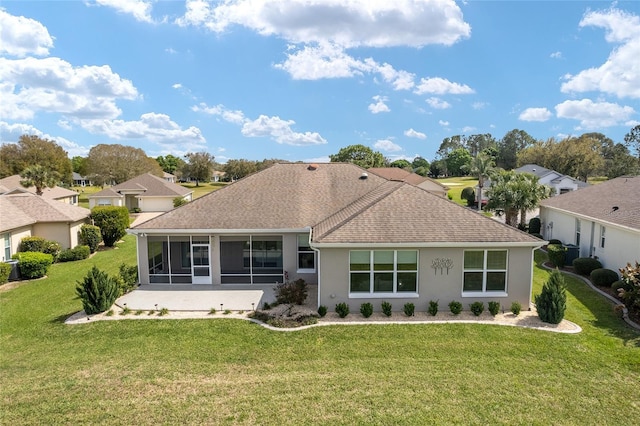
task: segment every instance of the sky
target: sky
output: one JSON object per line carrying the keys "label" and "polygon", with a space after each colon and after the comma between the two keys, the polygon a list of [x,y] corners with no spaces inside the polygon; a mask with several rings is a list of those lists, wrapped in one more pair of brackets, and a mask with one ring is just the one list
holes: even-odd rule
{"label": "sky", "polygon": [[444,137],[489,133],[499,140],[511,129],[522,129],[540,141],[599,131],[619,143],[640,120],[640,1],[597,2],[591,1],[314,0],[150,1],[146,0],[5,1],[0,2],[0,142],[10,144],[26,133],[57,141],[71,156],[86,156],[93,145],[114,143],[141,148],[150,156],[207,151],[217,160],[278,158],[290,161],[328,161],[328,156],[351,144],[364,144],[392,160],[422,157],[433,160]]}

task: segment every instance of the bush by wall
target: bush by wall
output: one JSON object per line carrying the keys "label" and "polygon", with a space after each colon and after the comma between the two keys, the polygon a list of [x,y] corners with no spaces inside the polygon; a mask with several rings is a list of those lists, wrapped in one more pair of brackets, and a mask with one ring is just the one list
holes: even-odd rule
{"label": "bush by wall", "polygon": [[26,237],[22,238],[19,244],[17,252],[44,252],[45,243],[45,239],[41,237],[33,236],[29,236],[31,237]]}
{"label": "bush by wall", "polygon": [[614,271],[609,269],[602,268],[598,268],[593,270],[590,274],[590,279],[593,284],[597,286],[604,287],[609,287],[615,282],[619,280],[618,274]]}
{"label": "bush by wall", "polygon": [[454,313],[452,314],[457,315],[461,313],[462,311],[462,303],[457,301],[454,301],[450,302],[448,306],[449,306],[451,313]]}
{"label": "bush by wall", "polygon": [[461,198],[462,200],[466,200],[467,204],[467,206],[473,206],[475,203],[475,192],[474,188],[470,187],[466,187],[462,189],[461,194]]}
{"label": "bush by wall", "polygon": [[68,249],[61,251],[58,257],[58,262],[65,262],[81,260],[88,258],[90,255],[90,250],[89,246],[83,245],[79,245],[72,249]]}
{"label": "bush by wall", "polygon": [[539,234],[541,230],[541,222],[540,218],[536,217],[530,219],[528,228],[528,232],[532,234]]}
{"label": "bush by wall", "polygon": [[306,282],[302,278],[292,282],[288,281],[283,283],[279,283],[275,288],[275,293],[277,304],[292,304],[303,305],[307,297],[308,290]]}
{"label": "bush by wall", "polygon": [[566,309],[566,292],[564,278],[560,272],[556,270],[551,273],[548,281],[544,285],[541,294],[535,295],[535,301],[538,314],[540,319],[544,322],[555,324],[561,323]]}
{"label": "bush by wall", "polygon": [[574,270],[577,274],[589,276],[594,269],[602,268],[601,262],[596,259],[592,258],[575,258],[572,263]]}
{"label": "bush by wall", "polygon": [[436,316],[438,311],[439,304],[438,301],[436,301],[430,300],[429,303],[428,309],[428,313],[432,316]]}
{"label": "bush by wall", "polygon": [[362,317],[368,318],[372,315],[373,311],[373,306],[372,304],[367,302],[368,303],[365,303],[361,304],[360,309],[360,313],[364,316]]}
{"label": "bush by wall", "polygon": [[499,313],[501,304],[499,303],[501,302],[494,301],[490,301],[488,304],[488,309],[492,316],[496,316]]}
{"label": "bush by wall", "polygon": [[126,230],[129,226],[129,212],[126,207],[108,206],[97,206],[92,209],[91,216],[96,226],[100,228],[102,238],[106,247],[111,247],[126,234]]}
{"label": "bush by wall", "polygon": [[104,312],[112,306],[118,296],[119,292],[117,280],[110,276],[106,272],[99,270],[95,265],[87,274],[82,281],[77,282],[76,292],[82,302],[84,310],[87,315],[91,315]]}
{"label": "bush by wall", "polygon": [[85,224],[81,226],[79,233],[79,241],[81,245],[87,245],[90,249],[90,253],[96,252],[100,242],[102,241],[102,237],[101,232],[99,227],[93,225]]}
{"label": "bush by wall", "polygon": [[14,258],[18,260],[18,266],[20,273],[23,278],[30,279],[40,278],[46,275],[50,266],[53,262],[53,256],[50,254],[38,252],[23,252],[14,254]]}
{"label": "bush by wall", "polygon": [[135,289],[138,285],[138,270],[137,265],[129,265],[122,263],[119,267],[119,273],[118,277],[119,291],[120,295],[123,295]]}
{"label": "bush by wall", "polygon": [[470,304],[470,309],[472,313],[476,316],[477,316],[481,315],[484,310],[484,306],[483,302],[481,302],[477,301]]}
{"label": "bush by wall", "polygon": [[173,199],[173,206],[174,208],[179,207],[188,203],[189,202],[182,197],[176,197],[174,198]]}
{"label": "bush by wall", "polygon": [[403,312],[404,312],[406,316],[414,316],[415,309],[415,305],[414,304],[409,302],[410,303],[405,303],[403,307]]}
{"label": "bush by wall", "polygon": [[388,317],[390,317],[392,314],[392,305],[390,302],[384,301],[381,304],[381,308],[383,313]]}
{"label": "bush by wall", "polygon": [[349,307],[346,303],[342,302],[337,304],[336,305],[335,310],[337,314],[338,314],[340,318],[345,318],[349,313]]}
{"label": "bush by wall", "polygon": [[4,283],[8,282],[12,267],[10,264],[1,261],[0,266],[0,284],[4,284]]}
{"label": "bush by wall", "polygon": [[561,245],[555,244],[549,244],[547,247],[547,252],[549,260],[554,267],[560,267],[564,266],[566,252],[566,248]]}

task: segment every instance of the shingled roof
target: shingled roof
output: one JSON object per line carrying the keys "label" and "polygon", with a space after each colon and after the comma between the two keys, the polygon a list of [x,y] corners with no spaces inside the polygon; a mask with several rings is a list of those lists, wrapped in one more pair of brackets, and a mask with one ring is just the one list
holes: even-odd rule
{"label": "shingled roof", "polygon": [[277,164],[137,226],[133,230],[268,230],[313,228],[313,242],[330,244],[341,243],[517,243],[536,245],[540,240],[408,183],[388,180],[352,164],[331,163],[318,165],[296,164]]}
{"label": "shingled roof", "polygon": [[[23,179],[18,175],[13,175],[0,179],[0,194],[4,193],[19,192],[29,192],[35,194],[37,189],[33,186],[26,188],[19,182]],[[62,198],[66,198],[79,195],[77,192],[58,186],[50,187],[43,188],[43,192],[42,196],[48,199],[58,200]]]}
{"label": "shingled roof", "polygon": [[90,198],[99,198],[104,197],[123,196],[120,191],[129,191],[140,192],[139,196],[150,197],[172,197],[185,196],[193,191],[181,186],[149,173],[145,173],[124,182],[102,190],[87,197]]}
{"label": "shingled roof", "polygon": [[44,198],[28,192],[0,196],[0,210],[1,214],[0,227],[0,232],[18,228],[40,222],[74,222],[82,220],[86,218],[90,215],[90,210],[88,209]]}
{"label": "shingled roof", "polygon": [[620,177],[581,189],[544,200],[540,203],[542,207],[563,211],[587,217],[600,221],[640,230],[640,176],[633,177]]}

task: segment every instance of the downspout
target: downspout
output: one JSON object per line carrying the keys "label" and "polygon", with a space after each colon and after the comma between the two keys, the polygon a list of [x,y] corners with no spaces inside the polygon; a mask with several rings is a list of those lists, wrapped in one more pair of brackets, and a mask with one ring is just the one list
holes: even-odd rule
{"label": "downspout", "polygon": [[590,246],[589,253],[589,257],[593,257],[595,251],[594,242],[595,223],[593,220],[591,223]]}
{"label": "downspout", "polygon": [[320,252],[318,248],[313,247],[311,242],[312,238],[312,234],[313,230],[310,228],[308,242],[310,247],[316,254],[316,260],[317,282],[317,304],[316,308],[319,308],[320,304],[320,292],[321,284],[320,261]]}

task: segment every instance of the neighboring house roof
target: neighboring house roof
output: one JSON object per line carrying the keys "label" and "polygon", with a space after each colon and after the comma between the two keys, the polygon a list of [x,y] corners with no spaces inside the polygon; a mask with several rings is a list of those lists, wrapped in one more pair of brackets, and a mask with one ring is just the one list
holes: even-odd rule
{"label": "neighboring house roof", "polygon": [[454,203],[419,187],[404,182],[388,180],[352,164],[338,163],[311,165],[297,164],[276,164],[258,173],[249,176],[176,209],[148,221],[134,228],[136,230],[265,230],[313,228],[312,238],[315,243],[421,243],[500,242],[537,244],[540,240]]}
{"label": "neighboring house roof", "polygon": [[563,175],[556,171],[549,169],[543,167],[535,164],[527,164],[514,170],[520,173],[529,173],[533,174],[537,176],[541,179],[551,174],[554,174],[554,176],[551,180],[552,183],[560,183],[561,180],[566,178],[571,180],[578,185],[578,187],[582,188],[591,186],[587,183],[574,178],[567,175]]}
{"label": "neighboring house roof", "polygon": [[397,167],[387,167],[385,168],[369,168],[367,171],[375,174],[389,180],[400,181],[406,182],[415,185],[419,185],[427,181],[430,181],[444,189],[442,190],[448,191],[449,188],[437,181]]}
{"label": "neighboring house roof", "polygon": [[[35,194],[37,189],[34,186],[26,188],[19,183],[23,179],[18,175],[14,175],[0,179],[0,187],[4,187],[4,190],[0,191],[0,194],[14,192],[29,192]],[[77,196],[77,192],[62,187],[56,186],[52,188],[43,188],[43,192],[42,196],[49,199],[59,200],[59,199]]]}
{"label": "neighboring house roof", "polygon": [[90,210],[85,208],[72,205],[41,197],[31,193],[17,193],[0,196],[0,210],[1,214],[0,227],[0,232],[17,228],[39,222],[74,222],[82,220],[90,215]]}
{"label": "neighboring house roof", "polygon": [[76,172],[72,172],[72,178],[74,181],[83,180],[89,180],[87,177],[83,176]]}
{"label": "neighboring house roof", "polygon": [[175,178],[176,176],[170,173],[164,172],[163,173],[163,178],[166,179],[171,178]]}
{"label": "neighboring house roof", "polygon": [[193,191],[154,175],[150,173],[145,173],[127,181],[102,190],[87,197],[90,198],[113,197],[122,197],[122,192],[139,192],[138,197],[175,197],[188,195]]}
{"label": "neighboring house roof", "polygon": [[634,177],[620,177],[576,191],[570,192],[541,201],[540,206],[584,216],[603,222],[607,222],[640,230],[640,176]]}

